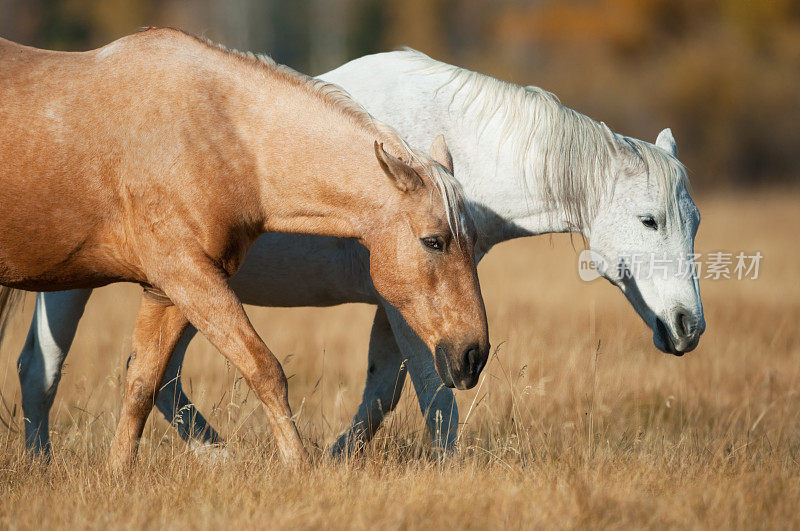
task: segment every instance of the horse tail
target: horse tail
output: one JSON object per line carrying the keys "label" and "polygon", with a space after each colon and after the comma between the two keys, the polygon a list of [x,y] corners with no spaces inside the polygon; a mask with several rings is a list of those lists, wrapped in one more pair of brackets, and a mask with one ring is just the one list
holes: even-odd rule
{"label": "horse tail", "polygon": [[23,301],[25,291],[18,290],[3,286],[0,286],[0,345],[1,343],[11,314],[20,301]]}

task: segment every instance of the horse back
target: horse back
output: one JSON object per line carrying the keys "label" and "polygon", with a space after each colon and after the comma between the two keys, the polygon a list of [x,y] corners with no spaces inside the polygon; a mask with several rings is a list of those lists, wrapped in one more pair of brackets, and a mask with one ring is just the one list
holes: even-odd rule
{"label": "horse back", "polygon": [[175,31],[159,30],[130,35],[99,49],[86,52],[59,52],[34,49],[0,39],[0,168],[0,284],[39,290],[94,286],[118,280],[146,281],[139,256],[145,252],[141,244],[156,225],[166,228],[177,219],[193,218],[189,223],[227,223],[219,214],[203,215],[204,211],[213,213],[215,205],[201,203],[196,182],[186,181],[204,171],[219,176],[226,165],[203,159],[196,154],[211,152],[209,136],[221,145],[218,107],[214,77],[199,79],[203,72],[213,67],[216,56],[194,38]]}

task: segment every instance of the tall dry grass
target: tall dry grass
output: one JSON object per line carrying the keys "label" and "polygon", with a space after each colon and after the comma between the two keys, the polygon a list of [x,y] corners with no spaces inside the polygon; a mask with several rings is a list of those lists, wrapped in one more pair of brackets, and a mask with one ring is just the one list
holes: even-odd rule
{"label": "tall dry grass", "polygon": [[431,457],[426,431],[413,396],[408,392],[364,456],[341,464],[325,460],[324,449],[344,427],[361,396],[372,307],[350,306],[331,309],[249,309],[254,322],[290,374],[291,400],[303,436],[316,461],[312,471],[299,477],[283,469],[277,458],[261,407],[232,369],[203,339],[192,344],[185,370],[186,390],[229,441],[227,460],[194,454],[156,413],[147,424],[138,467],[128,480],[110,478],[104,465],[121,402],[121,387],[138,295],[136,287],[118,285],[96,291],[70,355],[52,415],[53,463],[46,468],[23,457],[22,418],[15,363],[33,309],[30,297],[0,352],[0,417],[8,426],[0,427],[0,527],[255,527],[517,527],[796,527],[800,525],[800,338],[796,330],[800,318],[797,231],[800,224],[799,195],[767,191],[762,193],[700,197],[702,221],[697,251],[762,251],[761,278],[755,281],[701,281],[708,329],[698,350],[680,359],[656,352],[647,330],[617,290],[603,281],[582,283],[575,272],[580,241],[559,236],[520,240],[498,246],[480,266],[493,343],[498,346],[479,389],[458,393],[462,424],[461,453],[441,466]]}

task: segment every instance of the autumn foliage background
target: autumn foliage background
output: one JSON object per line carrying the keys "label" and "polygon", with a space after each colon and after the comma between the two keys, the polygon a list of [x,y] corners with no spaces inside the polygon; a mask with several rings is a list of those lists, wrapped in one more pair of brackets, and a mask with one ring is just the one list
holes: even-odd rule
{"label": "autumn foliage background", "polygon": [[228,441],[228,459],[195,453],[156,412],[149,417],[136,472],[125,480],[109,476],[104,465],[121,404],[126,359],[140,290],[131,284],[106,287],[93,294],[70,353],[51,416],[54,461],[47,468],[26,458],[16,361],[30,324],[33,297],[29,296],[0,348],[0,528],[270,527],[275,528],[799,528],[800,523],[800,285],[797,237],[800,217],[800,3],[789,0],[617,0],[533,1],[511,0],[0,0],[0,36],[30,45],[67,50],[91,49],[150,24],[175,26],[243,50],[263,52],[308,74],[319,74],[361,55],[410,45],[436,58],[517,83],[542,86],[572,107],[627,135],[652,141],[663,127],[672,127],[702,216],[696,252],[762,252],[759,280],[700,280],[708,328],[697,350],[679,359],[655,351],[650,333],[616,288],[603,281],[581,282],[575,269],[581,239],[559,234],[502,243],[479,266],[494,350],[479,388],[456,393],[461,413],[461,452],[444,464],[437,463],[409,381],[399,406],[363,456],[344,462],[327,461],[325,450],[347,424],[361,397],[373,306],[349,305],[332,308],[265,309],[248,307],[247,313],[290,375],[290,399],[303,438],[315,461],[312,471],[300,478],[280,466],[262,408],[240,377],[202,337],[192,343],[184,370],[184,388]]}

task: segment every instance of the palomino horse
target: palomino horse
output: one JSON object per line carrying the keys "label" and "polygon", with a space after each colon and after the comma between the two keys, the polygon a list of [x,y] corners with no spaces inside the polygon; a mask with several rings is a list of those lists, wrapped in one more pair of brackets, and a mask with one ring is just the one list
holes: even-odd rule
{"label": "palomino horse", "polygon": [[[699,216],[687,190],[686,174],[676,158],[676,145],[669,130],[662,131],[654,145],[611,133],[606,127],[560,105],[555,98],[538,88],[518,86],[436,61],[412,50],[365,56],[320,77],[343,86],[374,115],[395,125],[415,145],[428,145],[437,130],[445,132],[452,148],[458,179],[462,182],[476,228],[479,258],[498,243],[522,236],[575,230],[589,238],[593,249],[611,257],[634,251],[649,255],[682,254],[690,259]],[[333,448],[336,453],[357,448],[369,439],[398,400],[408,370],[436,445],[452,447],[458,427],[458,411],[451,391],[442,386],[427,348],[393,307],[380,300],[369,280],[367,251],[360,245],[331,238],[266,233],[253,246],[240,271],[231,280],[232,289],[247,303],[268,306],[322,306],[350,302],[366,302],[378,305],[371,335],[364,397],[353,421]],[[46,448],[47,417],[63,363],[91,290],[39,294],[28,339],[20,357],[21,381],[29,447],[34,451]],[[646,276],[643,267],[617,280],[612,270],[604,272],[624,293],[652,331],[656,348],[680,354],[694,348],[706,325],[696,280]],[[190,327],[184,334],[169,365],[157,406],[184,438],[212,442],[218,438],[183,393],[178,370],[193,331]],[[311,279],[298,291],[291,282],[293,278]]]}
{"label": "palomino horse", "polygon": [[264,231],[296,232],[354,238],[370,250],[369,268],[376,291],[401,312],[430,349],[448,384],[464,388],[474,385],[488,355],[488,332],[473,259],[472,233],[460,211],[460,188],[446,169],[453,165],[442,137],[433,142],[432,160],[409,149],[393,131],[377,122],[337,88],[262,59],[229,51],[176,30],[152,29],[116,41],[98,50],[82,53],[47,52],[0,40],[0,284],[33,291],[89,288],[120,281],[140,282],[145,288],[133,338],[134,359],[129,368],[124,402],[111,453],[111,469],[122,470],[134,461],[138,441],[172,351],[190,321],[241,372],[265,406],[283,461],[302,465],[308,458],[291,417],[286,378],[278,361],[257,335],[226,279],[238,269],[251,243]]}

